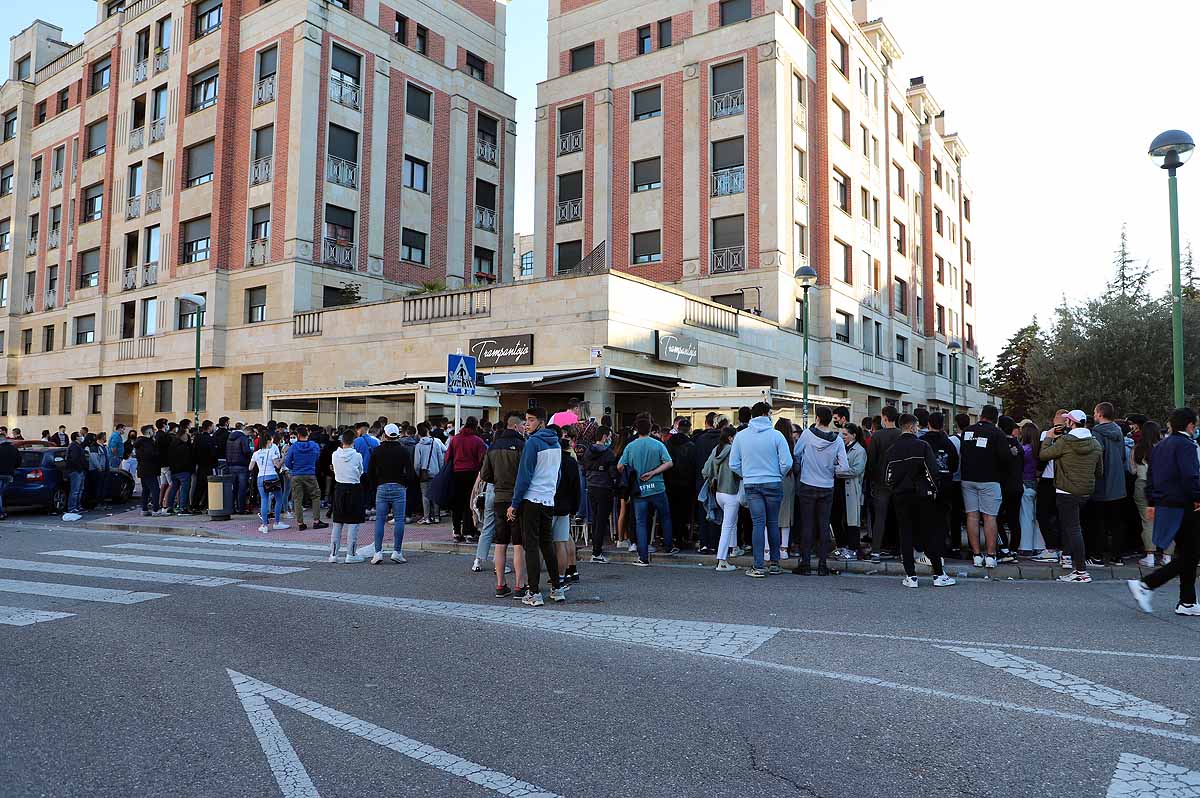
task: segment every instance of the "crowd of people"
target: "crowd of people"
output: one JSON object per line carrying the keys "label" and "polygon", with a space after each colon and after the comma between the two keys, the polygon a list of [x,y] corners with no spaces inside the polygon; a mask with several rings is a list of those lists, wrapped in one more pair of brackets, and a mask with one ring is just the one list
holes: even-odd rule
{"label": "crowd of people", "polygon": [[[763,402],[739,409],[736,420],[710,412],[697,433],[682,415],[666,427],[643,413],[618,431],[609,417],[582,419],[574,399],[550,418],[541,408],[504,413],[496,425],[470,417],[455,431],[446,419],[396,424],[384,419],[336,428],[270,422],[259,424],[161,419],[136,431],[120,425],[111,434],[44,430],[42,439],[67,448],[64,466],[71,488],[65,521],[79,520],[83,477],[91,469],[124,468],[140,482],[142,512],[147,515],[205,512],[208,478],[219,471],[232,479],[233,513],[249,513],[256,494],[261,533],[289,528],[284,519],[330,531],[330,562],[344,562],[382,562],[386,523],[393,521],[393,561],[401,563],[404,525],[437,523],[449,511],[454,541],[477,545],[472,571],[493,562],[497,597],[513,597],[535,606],[545,601],[539,586],[544,564],[551,601],[561,601],[578,576],[575,541],[588,534],[594,563],[607,563],[606,546],[626,547],[644,568],[655,554],[675,555],[684,547],[713,558],[716,572],[737,571],[730,559],[750,554],[747,576],[760,578],[783,573],[782,562],[794,559],[793,574],[822,576],[836,573],[838,560],[901,558],[904,587],[919,587],[918,563],[931,568],[934,587],[954,586],[944,559],[965,557],[984,570],[1022,558],[1062,566],[1061,582],[1088,584],[1090,568],[1122,564],[1131,557],[1155,572],[1128,584],[1140,608],[1149,611],[1152,592],[1175,577],[1181,582],[1177,614],[1199,616],[1194,579],[1200,552],[1200,465],[1195,411],[1181,407],[1162,425],[1141,415],[1118,418],[1112,404],[1101,401],[1092,412],[1059,410],[1045,428],[984,406],[976,423],[964,412],[951,419],[925,410],[901,414],[892,406],[856,425],[846,408],[815,407],[815,422],[802,429]],[[0,496],[15,467],[5,448],[8,431],[0,427]],[[358,527],[374,521],[374,545],[358,549]]]}

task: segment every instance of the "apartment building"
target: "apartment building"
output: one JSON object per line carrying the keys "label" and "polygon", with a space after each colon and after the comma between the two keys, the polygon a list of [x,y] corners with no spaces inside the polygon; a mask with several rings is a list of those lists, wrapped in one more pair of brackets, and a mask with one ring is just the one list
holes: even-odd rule
{"label": "apartment building", "polygon": [[[809,297],[810,389],[845,398],[874,413],[889,402],[903,409],[979,405],[970,186],[963,174],[967,151],[960,137],[945,130],[945,116],[923,78],[904,78],[901,48],[883,20],[872,17],[867,0],[672,0],[649,4],[628,0],[550,0],[548,76],[538,87],[534,266],[540,277],[611,267],[757,314],[797,331],[802,326],[804,293],[793,274],[807,263],[819,273]],[[802,387],[802,363],[795,361],[778,389]],[[725,376],[726,386],[763,377],[734,370]],[[963,353],[951,357],[950,342],[962,342]]]}
{"label": "apartment building", "polygon": [[[29,435],[60,422],[93,428],[189,413],[197,395],[204,414],[259,414],[267,390],[302,387],[305,365],[291,342],[316,309],[398,297],[422,286],[466,287],[512,280],[515,100],[504,93],[505,7],[485,0],[99,0],[96,23],[77,44],[63,42],[61,29],[40,20],[11,39],[10,78],[0,89],[0,416]],[[365,329],[340,355],[349,359],[371,341]],[[202,373],[197,386],[193,373],[198,324]],[[179,298],[185,294],[204,297],[203,307]]]}

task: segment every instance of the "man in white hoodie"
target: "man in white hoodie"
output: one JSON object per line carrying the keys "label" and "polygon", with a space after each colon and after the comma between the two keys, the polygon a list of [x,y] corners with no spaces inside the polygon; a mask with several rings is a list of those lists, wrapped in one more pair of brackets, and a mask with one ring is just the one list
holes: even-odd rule
{"label": "man in white hoodie", "polygon": [[[765,402],[757,402],[751,410],[752,417],[746,429],[735,436],[731,449],[730,469],[741,477],[747,498],[752,521],[752,549],[755,560],[754,566],[746,572],[748,576],[756,578],[782,573],[779,563],[781,536],[778,522],[782,498],[782,478],[789,476],[794,464],[789,443],[782,433],[772,427],[770,418],[771,406]],[[770,548],[770,567],[764,571],[764,528]]]}
{"label": "man in white hoodie", "polygon": [[798,482],[797,493],[800,502],[801,554],[793,573],[804,576],[810,573],[810,558],[815,536],[818,556],[818,575],[828,575],[827,557],[830,521],[836,475],[849,473],[849,467],[845,446],[842,436],[831,429],[832,410],[825,406],[818,406],[815,411],[818,423],[804,430],[794,448],[793,455]]}

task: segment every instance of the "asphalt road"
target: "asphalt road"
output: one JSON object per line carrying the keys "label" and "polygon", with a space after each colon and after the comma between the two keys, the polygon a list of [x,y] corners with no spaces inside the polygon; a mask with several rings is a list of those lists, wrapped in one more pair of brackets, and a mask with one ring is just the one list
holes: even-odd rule
{"label": "asphalt road", "polygon": [[[592,796],[1200,796],[1200,691],[1200,620],[1173,616],[1174,588],[1164,589],[1153,617],[1136,613],[1123,583],[963,582],[950,589],[904,589],[894,577],[781,577],[757,580],[690,567],[583,566],[566,604],[534,609],[491,597],[491,578],[468,572],[469,558],[413,554],[406,565],[329,565],[321,551],[89,531],[20,530],[0,523],[0,674],[0,796],[467,796],[527,795]],[[263,574],[262,566],[297,570]]]}

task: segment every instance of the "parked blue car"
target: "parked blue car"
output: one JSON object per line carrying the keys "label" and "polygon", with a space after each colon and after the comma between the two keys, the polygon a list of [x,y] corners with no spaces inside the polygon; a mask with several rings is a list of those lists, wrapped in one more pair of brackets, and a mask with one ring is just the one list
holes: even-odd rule
{"label": "parked blue car", "polygon": [[[4,497],[4,507],[20,507],[43,508],[54,514],[65,513],[68,501],[69,485],[65,472],[66,447],[50,446],[22,447],[20,452],[21,462]],[[127,503],[134,491],[134,480],[127,472],[116,470],[88,471],[85,483],[83,505],[88,508],[95,506],[101,498],[108,503]]]}

